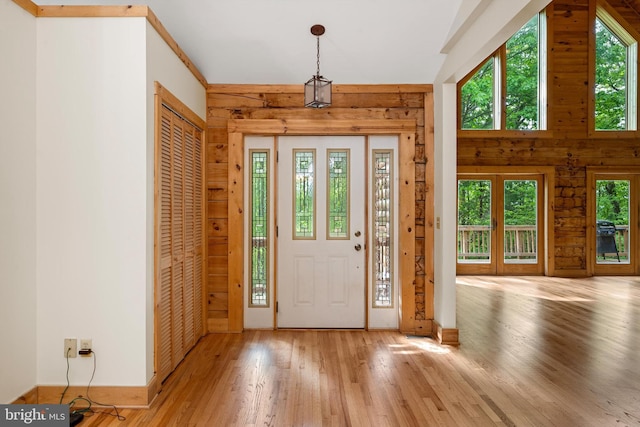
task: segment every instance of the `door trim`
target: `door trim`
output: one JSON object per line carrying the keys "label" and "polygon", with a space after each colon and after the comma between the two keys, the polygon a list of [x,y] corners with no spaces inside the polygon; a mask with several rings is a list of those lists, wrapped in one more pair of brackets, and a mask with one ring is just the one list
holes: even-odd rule
{"label": "door trim", "polygon": [[415,328],[415,256],[415,144],[417,123],[413,120],[297,120],[275,119],[230,119],[228,123],[229,160],[228,167],[228,288],[229,332],[239,332],[243,331],[244,265],[245,244],[244,233],[244,135],[251,135],[316,135],[320,136],[343,135],[350,136],[365,135],[395,135],[399,137],[398,145],[399,199],[398,210],[401,214],[399,220],[398,240],[401,248],[398,261],[401,305],[399,326],[401,331],[413,332]]}
{"label": "door trim", "polygon": [[587,167],[586,176],[587,199],[586,230],[586,240],[587,272],[587,276],[608,275],[637,275],[640,271],[640,255],[638,250],[637,224],[640,224],[640,198],[631,196],[629,209],[630,217],[629,226],[634,227],[629,246],[632,251],[629,264],[617,265],[596,265],[596,206],[595,185],[597,179],[629,179],[631,183],[630,192],[640,184],[640,166],[626,166],[604,167]]}
{"label": "door trim", "polygon": [[555,275],[555,268],[554,255],[555,249],[554,216],[553,203],[555,187],[555,167],[535,166],[504,166],[500,167],[490,166],[459,166],[457,169],[457,174],[472,175],[489,175],[496,174],[506,176],[513,175],[518,176],[530,174],[537,174],[543,176],[543,182],[541,190],[544,207],[542,208],[543,214],[542,218],[543,223],[542,228],[543,232],[541,249],[543,250],[543,274],[549,276]]}

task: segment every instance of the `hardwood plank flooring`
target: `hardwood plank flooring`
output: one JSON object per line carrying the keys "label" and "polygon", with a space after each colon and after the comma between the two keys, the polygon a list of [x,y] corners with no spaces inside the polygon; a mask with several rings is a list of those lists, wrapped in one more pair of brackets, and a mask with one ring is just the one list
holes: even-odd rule
{"label": "hardwood plank flooring", "polygon": [[248,331],[241,334],[211,334],[204,337],[169,378],[149,409],[119,409],[124,421],[102,414],[88,415],[80,426],[532,426],[640,426],[640,277],[597,277],[585,279],[518,277],[459,276],[457,282],[457,313],[461,347],[440,346],[429,338],[407,336],[394,332],[368,331]]}

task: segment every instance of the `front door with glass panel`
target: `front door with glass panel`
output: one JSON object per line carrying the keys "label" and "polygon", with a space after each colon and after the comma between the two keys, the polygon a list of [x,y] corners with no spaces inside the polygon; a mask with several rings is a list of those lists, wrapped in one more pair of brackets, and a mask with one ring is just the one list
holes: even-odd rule
{"label": "front door with glass panel", "polygon": [[277,326],[296,328],[365,328],[365,283],[366,277],[365,248],[365,209],[366,203],[364,137],[303,137],[287,136],[278,138],[278,203],[277,214],[278,232],[277,291],[278,297]]}
{"label": "front door with glass panel", "polygon": [[489,175],[458,175],[457,274],[542,274],[544,267],[541,250],[542,246],[542,175],[511,175],[491,174]]}

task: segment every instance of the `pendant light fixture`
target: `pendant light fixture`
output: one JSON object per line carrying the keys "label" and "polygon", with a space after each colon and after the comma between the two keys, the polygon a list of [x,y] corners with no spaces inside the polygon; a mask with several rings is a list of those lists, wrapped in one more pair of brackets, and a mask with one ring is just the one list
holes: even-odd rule
{"label": "pendant light fixture", "polygon": [[320,36],[325,33],[325,27],[318,24],[311,27],[311,32],[317,39],[317,70],[315,75],[305,83],[304,96],[305,107],[316,108],[323,108],[331,105],[332,87],[331,89],[332,82],[320,75]]}

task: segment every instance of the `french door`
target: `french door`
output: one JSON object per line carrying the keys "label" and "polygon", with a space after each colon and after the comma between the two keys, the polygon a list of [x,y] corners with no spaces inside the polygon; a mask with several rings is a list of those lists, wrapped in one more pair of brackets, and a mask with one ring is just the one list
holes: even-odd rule
{"label": "french door", "polygon": [[544,270],[543,243],[544,230],[543,211],[543,174],[458,174],[457,274],[491,274],[495,275],[522,274],[542,274]]}
{"label": "french door", "polygon": [[640,206],[640,169],[636,168],[627,169],[597,168],[590,168],[587,173],[587,177],[589,189],[588,194],[587,237],[589,252],[589,268],[594,275],[635,275],[640,274],[640,267],[638,251],[638,225]]}

